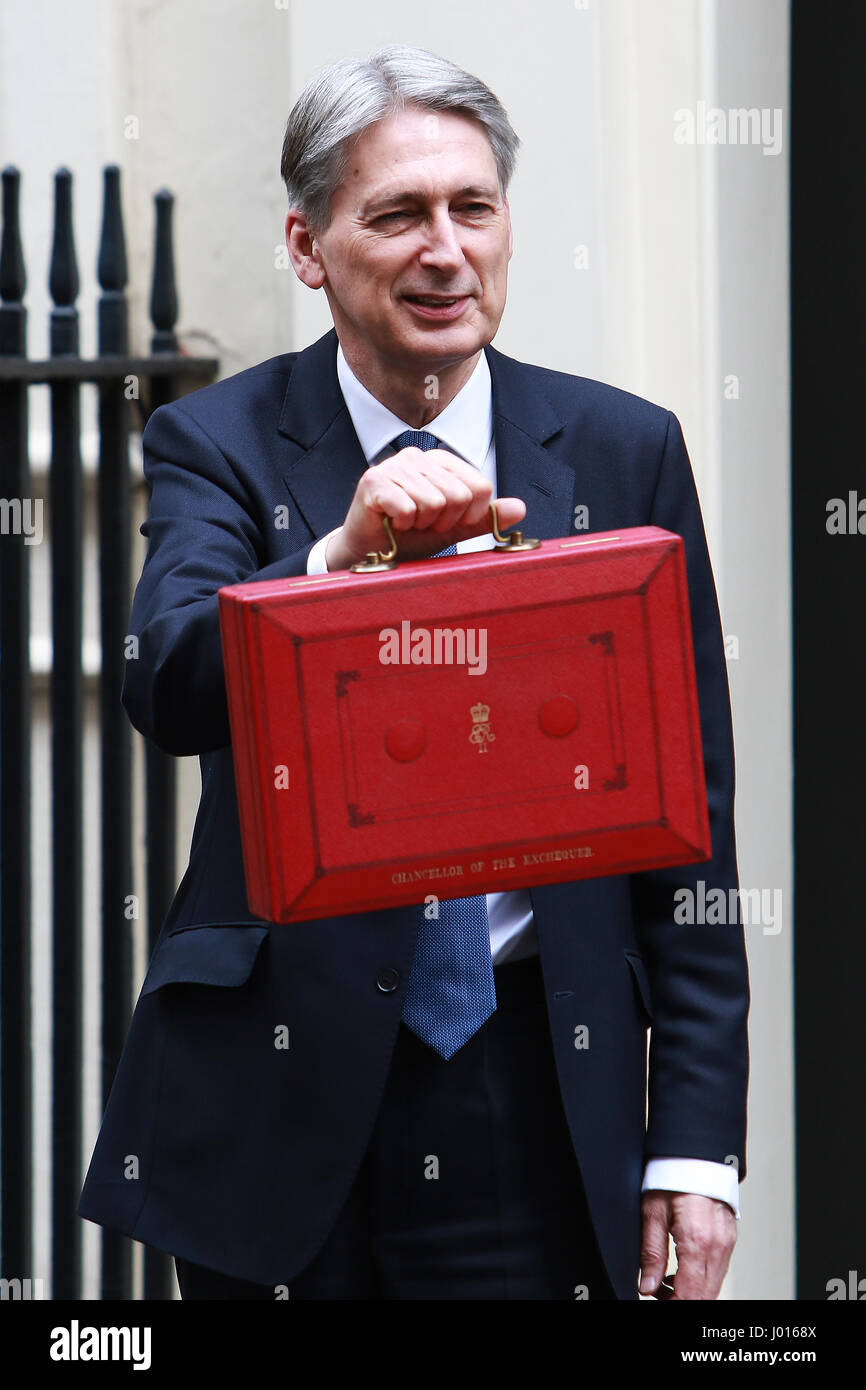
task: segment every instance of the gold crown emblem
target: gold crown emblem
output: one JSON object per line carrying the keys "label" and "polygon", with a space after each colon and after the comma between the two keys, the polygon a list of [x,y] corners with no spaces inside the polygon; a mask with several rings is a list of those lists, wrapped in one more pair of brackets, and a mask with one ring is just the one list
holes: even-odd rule
{"label": "gold crown emblem", "polygon": [[479,703],[471,707],[471,716],[474,723],[485,723],[489,721],[490,712],[490,708],[487,704]]}

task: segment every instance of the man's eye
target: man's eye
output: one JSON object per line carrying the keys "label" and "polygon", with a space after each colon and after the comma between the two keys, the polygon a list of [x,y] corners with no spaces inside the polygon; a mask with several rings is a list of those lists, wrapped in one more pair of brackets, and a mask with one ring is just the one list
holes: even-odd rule
{"label": "man's eye", "polygon": [[460,211],[466,212],[474,214],[479,213],[484,214],[488,209],[488,205],[480,203],[472,203],[463,206]]}
{"label": "man's eye", "polygon": [[379,223],[406,218],[411,214],[406,210],[400,210],[387,213],[382,215],[376,219]]}

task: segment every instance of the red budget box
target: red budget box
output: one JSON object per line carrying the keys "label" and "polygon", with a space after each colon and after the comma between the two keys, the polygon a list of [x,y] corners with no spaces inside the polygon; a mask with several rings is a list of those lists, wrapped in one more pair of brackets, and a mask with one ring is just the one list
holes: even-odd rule
{"label": "red budget box", "polygon": [[219,611],[248,899],[253,914],[282,923],[445,898],[699,862],[712,856],[682,538],[652,526],[571,539],[544,540],[533,549],[494,550],[403,563],[395,568],[238,584],[219,590]]}

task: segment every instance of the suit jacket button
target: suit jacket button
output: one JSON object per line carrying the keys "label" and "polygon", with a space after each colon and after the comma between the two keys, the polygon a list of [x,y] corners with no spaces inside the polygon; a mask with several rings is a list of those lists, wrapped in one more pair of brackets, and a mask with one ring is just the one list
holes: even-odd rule
{"label": "suit jacket button", "polygon": [[400,976],[398,971],[389,967],[379,970],[377,977],[377,986],[380,991],[384,993],[389,993],[393,992],[397,989],[400,982]]}

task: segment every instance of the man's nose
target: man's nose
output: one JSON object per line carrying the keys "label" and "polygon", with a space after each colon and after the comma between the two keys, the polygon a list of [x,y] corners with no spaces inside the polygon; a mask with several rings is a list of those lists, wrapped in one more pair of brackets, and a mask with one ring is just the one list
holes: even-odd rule
{"label": "man's nose", "polygon": [[426,238],[426,243],[420,254],[421,263],[445,271],[459,269],[465,259],[461,244],[449,212],[444,209],[434,213],[430,220]]}

